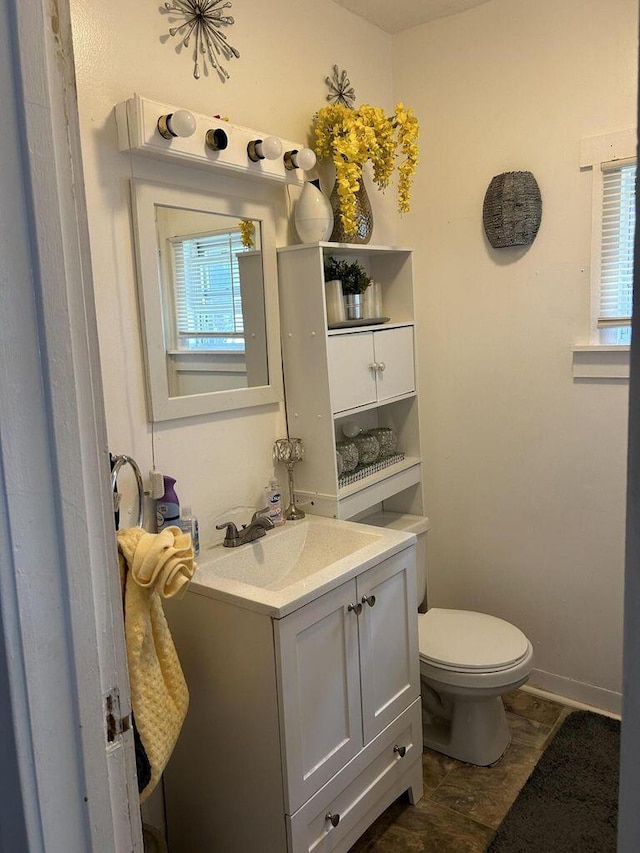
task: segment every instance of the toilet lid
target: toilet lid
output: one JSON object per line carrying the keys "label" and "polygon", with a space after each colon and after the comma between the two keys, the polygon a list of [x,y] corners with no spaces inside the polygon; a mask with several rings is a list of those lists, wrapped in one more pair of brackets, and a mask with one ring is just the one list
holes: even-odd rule
{"label": "toilet lid", "polygon": [[446,669],[494,671],[511,667],[522,660],[528,652],[529,643],[525,635],[513,625],[499,618],[476,612],[434,608],[419,616],[419,646],[420,656],[424,661]]}

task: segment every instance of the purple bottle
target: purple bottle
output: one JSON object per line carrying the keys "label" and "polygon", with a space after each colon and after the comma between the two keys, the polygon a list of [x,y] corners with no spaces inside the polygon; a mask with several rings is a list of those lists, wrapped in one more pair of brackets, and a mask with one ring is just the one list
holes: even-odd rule
{"label": "purple bottle", "polygon": [[174,489],[176,481],[173,477],[163,476],[165,491],[162,497],[156,501],[156,514],[157,528],[158,532],[169,526],[178,524],[180,516],[180,507],[178,499]]}

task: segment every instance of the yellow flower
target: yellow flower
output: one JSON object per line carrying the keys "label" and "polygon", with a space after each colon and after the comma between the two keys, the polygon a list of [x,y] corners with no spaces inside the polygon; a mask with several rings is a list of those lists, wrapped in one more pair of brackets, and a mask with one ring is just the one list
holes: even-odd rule
{"label": "yellow flower", "polygon": [[239,227],[241,234],[242,245],[249,249],[253,248],[254,244],[255,227],[253,221],[246,219],[242,219],[239,223]]}
{"label": "yellow flower", "polygon": [[373,180],[381,190],[388,186],[394,169],[396,156],[398,152],[405,158],[398,164],[398,209],[402,214],[410,210],[412,180],[418,163],[418,151],[419,123],[412,110],[400,102],[395,106],[394,115],[390,117],[380,108],[365,104],[354,110],[339,104],[327,105],[319,110],[314,119],[315,143],[315,152],[318,157],[332,160],[336,169],[336,187],[340,199],[342,224],[347,235],[354,235],[357,230],[355,193],[359,190],[363,164],[370,160],[373,166]]}

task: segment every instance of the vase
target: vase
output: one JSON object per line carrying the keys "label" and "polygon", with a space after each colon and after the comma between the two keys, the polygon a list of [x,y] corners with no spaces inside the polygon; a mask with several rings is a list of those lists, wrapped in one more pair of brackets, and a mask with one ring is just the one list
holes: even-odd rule
{"label": "vase", "polygon": [[334,324],[344,322],[346,318],[344,297],[342,290],[342,282],[339,280],[332,280],[325,283],[325,295],[327,319],[328,324]]}
{"label": "vase", "polygon": [[319,187],[319,180],[306,182],[295,207],[294,218],[295,229],[301,242],[305,244],[327,240],[333,228],[333,211],[328,199],[321,191]]}
{"label": "vase", "polygon": [[334,224],[330,239],[332,242],[360,244],[366,244],[370,242],[373,230],[373,214],[369,198],[362,177],[359,188],[355,195],[356,205],[356,233],[346,236],[341,217],[341,201],[335,184],[330,197],[330,201],[334,217]]}

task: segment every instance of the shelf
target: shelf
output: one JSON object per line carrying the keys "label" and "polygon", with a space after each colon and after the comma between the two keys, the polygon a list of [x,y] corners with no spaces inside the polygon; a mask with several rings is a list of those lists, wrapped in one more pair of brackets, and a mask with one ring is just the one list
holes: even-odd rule
{"label": "shelf", "polygon": [[376,401],[357,407],[351,409],[338,411],[333,413],[333,421],[340,420],[354,416],[361,412],[369,411],[373,409],[378,409],[391,404],[416,397],[417,393],[415,390],[406,394],[387,399],[380,401]]}
{"label": "shelf", "polygon": [[327,335],[330,336],[345,334],[351,334],[360,332],[384,330],[415,325],[413,321],[395,322],[358,323],[360,321],[350,321],[355,325],[351,325],[338,328],[327,328]]}
{"label": "shelf", "polygon": [[405,456],[403,460],[374,473],[358,481],[338,489],[338,496],[340,500],[354,495],[366,489],[381,485],[384,481],[389,479],[420,464],[420,459],[416,457],[409,457]]}
{"label": "shelf", "polygon": [[385,246],[362,244],[334,243],[325,241],[309,244],[300,244],[278,248],[278,253],[284,253],[293,252],[315,248],[330,249],[337,252],[350,253],[356,252],[361,253],[404,253],[411,254],[412,250],[410,248],[398,246]]}
{"label": "shelf", "polygon": [[421,478],[421,460],[417,457],[406,457],[402,461],[381,470],[361,480],[339,489],[335,495],[322,494],[296,489],[296,504],[303,508],[307,508],[314,514],[342,519],[348,519],[368,508],[375,505],[420,482]]}

